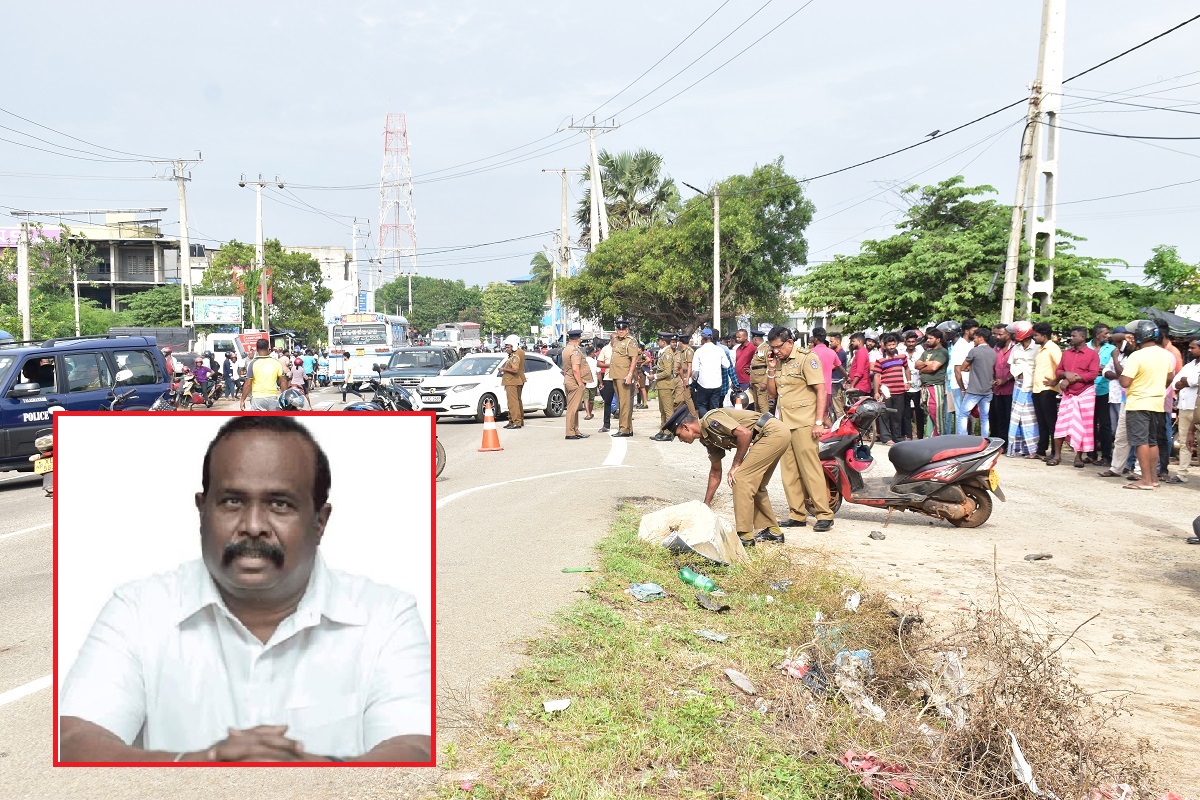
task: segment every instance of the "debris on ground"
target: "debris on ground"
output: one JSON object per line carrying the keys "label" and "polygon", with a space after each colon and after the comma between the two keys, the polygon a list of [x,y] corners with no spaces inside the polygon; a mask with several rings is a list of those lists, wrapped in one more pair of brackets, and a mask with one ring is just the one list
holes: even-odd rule
{"label": "debris on ground", "polygon": [[1082,800],[1131,800],[1135,797],[1132,787],[1127,784],[1122,783],[1120,784],[1112,784],[1094,789]]}
{"label": "debris on ground", "polygon": [[952,651],[937,652],[934,668],[934,675],[929,678],[908,683],[911,689],[924,693],[927,708],[934,707],[944,717],[951,720],[957,730],[962,730],[966,725],[966,714],[970,688],[964,676],[962,660],[966,655],[965,647]]}
{"label": "debris on ground", "polygon": [[710,592],[716,589],[716,584],[712,579],[685,566],[679,569],[678,576],[680,580],[696,588],[706,592]]}
{"label": "debris on ground", "polygon": [[1059,800],[1054,793],[1040,790],[1033,775],[1032,769],[1025,758],[1014,734],[1011,730],[1005,731],[1009,737],[1012,748],[1012,767],[1015,777],[1028,788],[1031,793],[1036,796],[1044,796],[1055,800]]}
{"label": "debris on ground", "polygon": [[767,714],[770,710],[770,704],[761,697],[755,701],[755,708],[762,714]]}
{"label": "debris on ground", "polygon": [[754,686],[746,675],[738,671],[731,668],[726,668],[724,672],[731,682],[747,695],[754,695],[757,693]]}
{"label": "debris on ground", "polygon": [[882,541],[886,539],[886,535],[883,531],[873,530],[869,534],[869,538]]}
{"label": "debris on ground", "polygon": [[845,650],[838,653],[834,660],[834,681],[839,691],[850,703],[853,709],[872,718],[878,722],[883,722],[887,713],[869,697],[865,688],[865,682],[874,676],[870,650],[861,649],[853,651]]}
{"label": "debris on ground", "polygon": [[793,583],[792,579],[784,579],[782,580],[777,580],[769,581],[770,588],[776,591],[784,592],[788,592]]}
{"label": "debris on ground", "polygon": [[787,676],[800,679],[805,686],[816,695],[822,696],[828,693],[828,678],[818,662],[810,664],[808,654],[803,652],[795,658],[790,657],[790,647],[787,658],[778,666]]}
{"label": "debris on ground", "polygon": [[545,713],[557,712],[566,710],[571,704],[571,699],[560,699],[558,700],[544,701],[543,705]]}
{"label": "debris on ground", "polygon": [[663,598],[666,594],[662,587],[654,583],[631,583],[627,592],[640,602],[650,602],[656,599]]}
{"label": "debris on ground", "polygon": [[699,606],[709,611],[720,613],[728,611],[732,608],[728,605],[717,601],[707,594],[703,592],[698,592],[694,595]]}
{"label": "debris on ground", "polygon": [[1034,553],[1025,555],[1024,560],[1029,561],[1036,561],[1049,560],[1053,558],[1052,554],[1044,553]]}
{"label": "debris on ground", "polygon": [[834,760],[853,772],[858,773],[863,787],[871,792],[875,800],[882,800],[890,795],[893,791],[905,796],[911,796],[916,787],[912,776],[903,764],[885,762],[872,752],[861,754],[849,750],[842,756]]}
{"label": "debris on ground", "polygon": [[861,594],[853,588],[847,587],[842,591],[842,596],[846,598],[844,608],[849,611],[856,612],[862,600]]}
{"label": "debris on ground", "polygon": [[721,564],[748,563],[749,559],[739,538],[731,525],[702,502],[696,500],[666,508],[644,515],[639,523],[638,536],[641,540],[659,545],[674,552],[685,553],[694,553]]}
{"label": "debris on ground", "polygon": [[595,568],[591,567],[566,567],[562,568],[562,573],[581,573],[596,572]]}
{"label": "debris on ground", "polygon": [[728,635],[716,633],[706,629],[696,630],[693,632],[702,637],[715,642],[724,642],[728,639]]}

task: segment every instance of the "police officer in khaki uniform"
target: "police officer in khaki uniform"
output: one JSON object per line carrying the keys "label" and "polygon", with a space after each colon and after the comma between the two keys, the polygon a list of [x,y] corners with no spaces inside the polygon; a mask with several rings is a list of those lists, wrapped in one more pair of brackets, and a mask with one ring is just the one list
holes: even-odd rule
{"label": "police officer in khaki uniform", "polygon": [[699,439],[709,452],[710,470],[704,502],[709,505],[721,480],[723,455],[732,449],[735,453],[726,479],[733,491],[735,525],[739,538],[745,546],[753,546],[756,539],[783,543],[785,537],[778,525],[767,491],[767,486],[779,461],[790,450],[791,434],[786,425],[767,414],[736,409],[712,409],[699,420],[682,404],[664,424],[663,429],[689,444]]}
{"label": "police officer in khaki uniform", "polygon": [[688,337],[681,333],[676,335],[679,346],[676,355],[676,373],[678,380],[675,406],[684,403],[692,416],[698,416],[691,391],[692,371],[692,364],[695,352],[688,342]]}
{"label": "police officer in khaki uniform", "polygon": [[561,353],[562,366],[566,396],[566,440],[578,440],[589,437],[579,431],[578,416],[586,384],[592,381],[592,373],[580,345],[582,332],[579,328],[568,331],[568,343]]}
{"label": "police officer in khaki uniform", "polygon": [[522,393],[523,387],[526,381],[525,370],[525,351],[521,348],[519,336],[511,335],[505,339],[505,350],[509,357],[500,368],[501,376],[501,383],[505,388],[509,419],[509,423],[503,427],[507,429],[521,429],[524,423]]}
{"label": "police officer in khaki uniform", "polygon": [[817,521],[813,530],[823,532],[834,527],[829,494],[820,462],[818,440],[826,433],[825,416],[827,399],[823,371],[818,358],[807,349],[794,345],[791,330],[777,325],[766,336],[771,351],[768,357],[766,374],[768,395],[776,404],[780,419],[791,432],[791,447],[783,457],[782,476],[790,512],[786,526],[804,526],[807,518],[806,501],[811,501]]}
{"label": "police officer in khaki uniform", "polygon": [[613,380],[614,392],[618,399],[619,431],[611,436],[618,437],[633,437],[632,418],[636,388],[634,380],[634,371],[637,367],[640,351],[639,343],[629,335],[629,323],[625,320],[616,320],[616,338],[612,344],[612,353],[609,370]]}
{"label": "police officer in khaki uniform", "polygon": [[751,386],[750,391],[754,409],[763,412],[773,411],[773,407],[768,398],[767,385],[767,361],[770,351],[770,346],[764,341],[761,332],[755,332],[754,337],[755,354],[750,361],[750,376]]}
{"label": "police officer in khaki uniform", "polygon": [[[674,404],[677,380],[675,367],[676,351],[671,344],[672,334],[668,332],[659,332],[658,337],[659,349],[655,366],[656,386],[660,416],[660,425],[665,425],[675,408]],[[658,441],[668,441],[674,437],[661,429],[651,439]]]}

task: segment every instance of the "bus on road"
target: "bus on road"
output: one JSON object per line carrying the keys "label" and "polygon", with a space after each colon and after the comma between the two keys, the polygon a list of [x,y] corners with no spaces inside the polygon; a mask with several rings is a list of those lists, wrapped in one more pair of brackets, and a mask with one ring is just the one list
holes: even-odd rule
{"label": "bus on road", "polygon": [[[404,316],[360,312],[338,316],[329,327],[330,374],[332,382],[339,383],[349,379],[352,384],[365,382],[377,376],[372,367],[378,363],[386,368],[394,351],[408,344],[409,323]],[[350,353],[349,364],[344,356],[346,352]]]}

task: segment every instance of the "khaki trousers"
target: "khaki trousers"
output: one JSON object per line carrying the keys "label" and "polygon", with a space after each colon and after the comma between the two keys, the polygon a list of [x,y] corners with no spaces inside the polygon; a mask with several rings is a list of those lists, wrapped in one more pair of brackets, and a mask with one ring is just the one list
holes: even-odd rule
{"label": "khaki trousers", "polygon": [[676,380],[668,379],[661,379],[657,381],[658,404],[660,413],[660,427],[665,424],[667,420],[677,406],[674,404],[675,398],[675,390]]}
{"label": "khaki trousers", "polygon": [[1178,473],[1187,475],[1190,467],[1191,459],[1191,450],[1188,446],[1187,439],[1190,431],[1195,428],[1195,438],[1200,441],[1200,414],[1197,414],[1196,409],[1180,409],[1177,424],[1177,435],[1180,447],[1179,468]]}
{"label": "khaki trousers", "polygon": [[523,385],[505,385],[509,420],[510,424],[516,426],[520,426],[524,424],[524,418],[522,400],[522,395]]}
{"label": "khaki trousers", "polygon": [[673,403],[673,407],[676,408],[681,404],[686,404],[692,417],[697,415],[690,387],[677,378],[675,385]]}
{"label": "khaki trousers", "polygon": [[626,384],[624,378],[614,378],[613,382],[614,392],[618,399],[619,433],[632,433],[632,420],[634,400],[637,387],[631,378],[630,384]]}
{"label": "khaki trousers", "polygon": [[819,459],[818,442],[812,438],[812,426],[804,426],[791,431],[790,446],[782,458],[782,477],[791,519],[802,521],[807,519],[806,503],[811,501],[814,516],[819,520],[833,520],[834,516],[830,506],[829,492]]}
{"label": "khaki trousers", "polygon": [[564,414],[566,423],[566,436],[572,436],[579,435],[580,431],[578,421],[579,410],[586,388],[582,385],[571,386],[565,384],[566,394],[566,409]]}
{"label": "khaki trousers", "polygon": [[739,535],[745,533],[752,534],[778,524],[766,489],[778,463],[789,449],[791,441],[790,433],[782,423],[773,422],[768,424],[762,435],[748,448],[746,456],[736,473],[733,489],[735,528]]}

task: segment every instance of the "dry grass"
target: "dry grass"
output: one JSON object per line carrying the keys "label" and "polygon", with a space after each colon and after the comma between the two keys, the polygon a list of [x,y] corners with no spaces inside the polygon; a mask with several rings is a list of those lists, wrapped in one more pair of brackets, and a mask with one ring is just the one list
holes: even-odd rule
{"label": "dry grass", "polygon": [[[1108,724],[1121,708],[1101,702],[1075,685],[1055,654],[1063,638],[1036,634],[1013,618],[1022,611],[998,582],[993,597],[949,625],[918,622],[895,601],[868,589],[818,555],[797,555],[794,548],[756,547],[749,565],[722,569],[638,542],[635,528],[647,501],[624,507],[611,534],[598,545],[602,565],[585,598],[564,612],[553,635],[530,644],[527,663],[512,681],[495,686],[490,707],[453,748],[454,766],[481,775],[468,796],[500,798],[602,798],[725,797],[872,798],[857,775],[833,761],[850,750],[906,766],[917,798],[1023,798],[1030,794],[1014,775],[1009,730],[1015,734],[1039,786],[1065,800],[1077,800],[1099,785],[1128,782],[1144,797],[1152,780],[1140,746],[1124,741]],[[833,687],[834,657],[842,650],[870,649],[874,672],[864,691],[887,715],[880,723],[851,707],[849,693]],[[674,572],[686,563],[716,580],[733,610],[721,616],[702,610]],[[831,693],[819,696],[776,665],[803,652],[830,676]],[[623,592],[631,581],[659,583],[669,596],[644,605]],[[964,682],[956,685],[941,675],[947,651],[961,654]],[[965,713],[961,729],[938,709],[938,694],[960,702]],[[726,667],[744,672],[756,686],[755,697],[739,692],[723,674]],[[541,701],[569,697],[573,705],[560,714],[544,714]],[[856,613],[845,609],[843,592],[852,585],[864,596]],[[725,643],[713,643],[693,633],[700,628],[730,635]],[[770,581],[792,580],[787,592],[770,588]],[[445,795],[467,796],[456,785],[444,788]]]}

